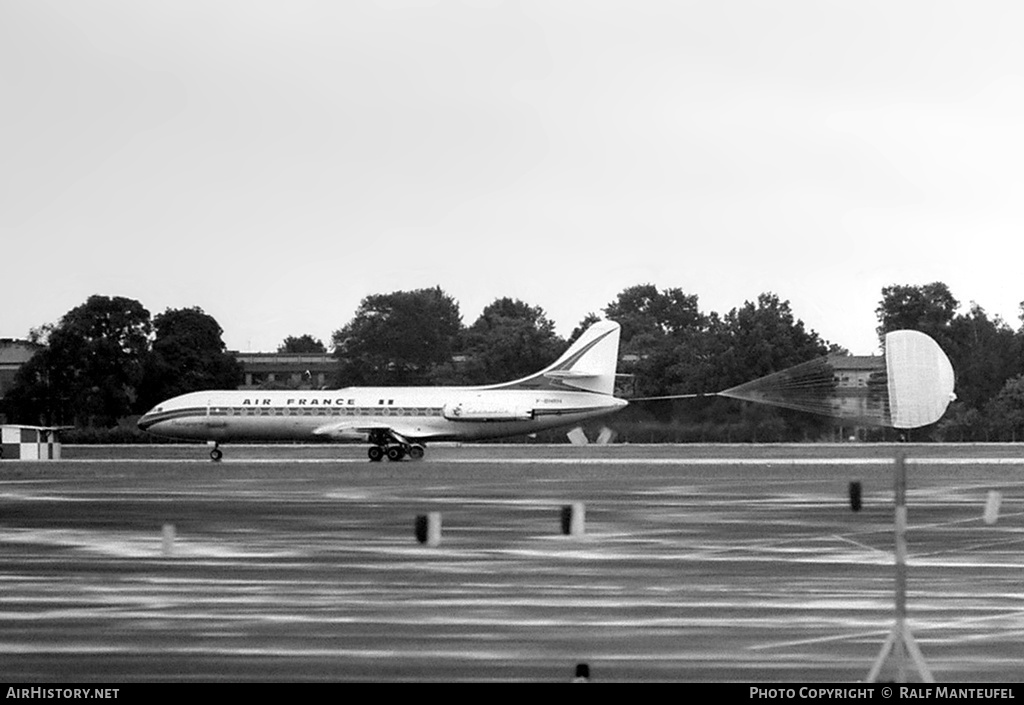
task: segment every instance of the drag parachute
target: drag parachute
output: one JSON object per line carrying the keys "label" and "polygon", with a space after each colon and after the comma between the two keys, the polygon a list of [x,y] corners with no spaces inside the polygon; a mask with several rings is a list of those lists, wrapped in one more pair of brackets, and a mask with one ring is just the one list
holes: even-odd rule
{"label": "drag parachute", "polygon": [[873,425],[907,429],[929,425],[939,420],[954,397],[954,373],[948,358],[935,341],[923,332],[899,329],[885,335],[883,356],[864,357],[832,356],[813,360],[719,392],[723,396],[772,405]]}

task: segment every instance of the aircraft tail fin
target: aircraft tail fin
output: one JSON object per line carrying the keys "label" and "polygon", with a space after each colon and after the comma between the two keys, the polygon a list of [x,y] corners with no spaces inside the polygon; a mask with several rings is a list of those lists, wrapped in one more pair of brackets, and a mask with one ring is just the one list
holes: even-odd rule
{"label": "aircraft tail fin", "polygon": [[609,395],[614,395],[615,379],[621,328],[618,323],[611,321],[600,321],[589,328],[550,366],[539,372],[518,380],[488,387],[490,389],[549,389],[567,391],[583,391]]}

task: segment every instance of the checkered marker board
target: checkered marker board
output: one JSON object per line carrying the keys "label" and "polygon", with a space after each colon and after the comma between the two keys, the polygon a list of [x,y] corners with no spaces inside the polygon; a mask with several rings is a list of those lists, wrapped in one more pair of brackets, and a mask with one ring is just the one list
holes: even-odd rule
{"label": "checkered marker board", "polygon": [[54,432],[37,428],[12,425],[5,425],[0,428],[0,460],[54,460],[60,458],[60,443],[56,440]]}

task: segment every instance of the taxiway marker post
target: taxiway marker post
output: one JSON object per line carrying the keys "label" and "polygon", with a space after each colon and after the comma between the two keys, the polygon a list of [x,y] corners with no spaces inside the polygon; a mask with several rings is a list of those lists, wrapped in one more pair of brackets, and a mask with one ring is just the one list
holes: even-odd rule
{"label": "taxiway marker post", "polygon": [[441,538],[441,512],[431,512],[426,515],[419,515],[416,517],[415,528],[416,537],[419,543],[434,547],[439,545]]}
{"label": "taxiway marker post", "polygon": [[906,493],[906,460],[904,451],[897,451],[895,459],[894,482],[895,515],[894,520],[895,546],[895,623],[882,648],[867,678],[867,682],[875,682],[883,666],[890,655],[894,656],[897,673],[896,682],[907,682],[907,660],[908,656],[912,659],[923,681],[931,683],[934,679],[906,622],[906,587],[907,571],[906,562],[907,554],[905,533],[907,524]]}
{"label": "taxiway marker post", "polygon": [[427,545],[434,547],[439,545],[441,540],[441,512],[432,512],[428,514],[428,528]]}
{"label": "taxiway marker post", "polygon": [[983,517],[986,524],[991,525],[997,523],[1001,500],[1001,493],[996,490],[990,490],[987,497],[986,506]]}
{"label": "taxiway marker post", "polygon": [[174,524],[168,524],[163,524],[162,533],[162,552],[164,556],[169,557],[173,556],[176,530]]}
{"label": "taxiway marker post", "polygon": [[862,506],[862,489],[860,481],[854,481],[849,483],[849,494],[851,509],[856,512],[860,510]]}
{"label": "taxiway marker post", "polygon": [[575,668],[574,677],[571,682],[577,683],[590,682],[590,673],[589,664],[585,663],[578,663]]}
{"label": "taxiway marker post", "polygon": [[585,535],[585,505],[582,503],[574,503],[571,505],[563,505],[561,512],[561,526],[563,534],[577,537]]}
{"label": "taxiway marker post", "polygon": [[905,535],[907,523],[906,494],[906,468],[905,457],[902,452],[897,452],[895,460],[895,515],[894,519],[895,577],[895,621],[894,632],[896,636],[895,650],[898,678],[898,682],[906,682],[906,659],[905,640],[901,637],[907,634],[906,619],[906,581],[907,575],[906,564],[907,552]]}

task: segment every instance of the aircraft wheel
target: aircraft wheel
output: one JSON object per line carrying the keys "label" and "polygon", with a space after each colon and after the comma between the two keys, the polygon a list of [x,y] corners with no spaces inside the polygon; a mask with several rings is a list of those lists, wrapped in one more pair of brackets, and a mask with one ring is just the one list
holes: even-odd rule
{"label": "aircraft wheel", "polygon": [[409,451],[409,455],[411,459],[415,460],[419,460],[423,458],[425,453],[424,447],[420,445],[413,445]]}
{"label": "aircraft wheel", "polygon": [[379,446],[371,446],[368,451],[368,456],[371,461],[376,462],[380,461],[383,457],[384,453],[383,449]]}
{"label": "aircraft wheel", "polygon": [[390,461],[398,461],[402,460],[405,456],[405,450],[400,446],[392,446],[387,449],[387,455]]}
{"label": "aircraft wheel", "polygon": [[215,448],[210,451],[210,456],[212,461],[217,462],[221,461],[223,454],[221,450],[217,448]]}

